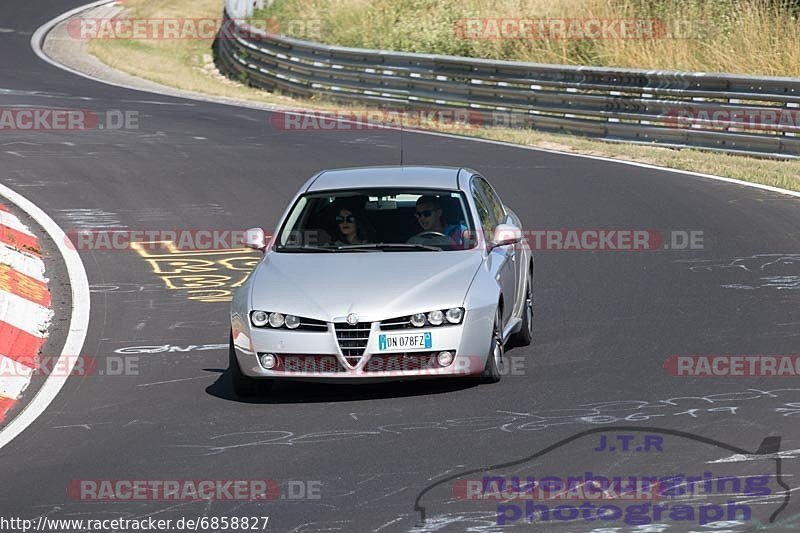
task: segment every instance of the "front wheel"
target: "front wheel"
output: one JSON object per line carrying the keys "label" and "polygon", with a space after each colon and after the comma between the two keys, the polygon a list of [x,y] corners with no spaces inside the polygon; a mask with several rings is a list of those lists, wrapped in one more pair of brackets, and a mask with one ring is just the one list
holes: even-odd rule
{"label": "front wheel", "polygon": [[490,348],[485,367],[480,379],[481,383],[494,383],[499,382],[505,369],[504,344],[502,334],[502,318],[500,306],[497,307],[492,333]]}
{"label": "front wheel", "polygon": [[256,379],[243,374],[240,367],[236,356],[233,339],[231,333],[229,345],[229,369],[235,394],[240,397],[251,397],[259,394],[268,392],[273,384],[273,380],[269,379]]}

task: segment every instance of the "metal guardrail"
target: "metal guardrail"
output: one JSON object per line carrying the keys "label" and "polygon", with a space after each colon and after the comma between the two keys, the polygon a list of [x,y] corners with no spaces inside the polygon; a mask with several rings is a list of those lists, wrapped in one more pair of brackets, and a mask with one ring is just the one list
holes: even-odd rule
{"label": "metal guardrail", "polygon": [[800,78],[756,77],[737,75],[552,65],[341,47],[300,40],[255,29],[244,21],[263,0],[227,0],[223,23],[214,44],[216,66],[225,74],[253,86],[304,97],[324,95],[330,99],[400,109],[448,110],[467,109],[482,116],[482,124],[512,125],[595,137],[610,141],[638,142],[673,147],[689,147],[767,157],[792,158],[800,156]]}

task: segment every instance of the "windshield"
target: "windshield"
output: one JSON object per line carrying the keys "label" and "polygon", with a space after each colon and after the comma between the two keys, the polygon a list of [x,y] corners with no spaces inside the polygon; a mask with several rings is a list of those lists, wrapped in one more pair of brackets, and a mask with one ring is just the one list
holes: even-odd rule
{"label": "windshield", "polygon": [[362,189],[308,194],[298,199],[279,232],[275,250],[283,252],[326,253],[404,251],[437,252],[469,249],[475,246],[473,226],[463,193],[451,191],[394,189]]}

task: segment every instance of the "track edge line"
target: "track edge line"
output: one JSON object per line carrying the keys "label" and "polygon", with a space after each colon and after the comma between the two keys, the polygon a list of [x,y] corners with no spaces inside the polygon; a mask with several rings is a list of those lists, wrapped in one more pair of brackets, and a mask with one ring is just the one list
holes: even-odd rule
{"label": "track edge line", "polygon": [[67,245],[69,239],[57,223],[39,207],[23,196],[5,185],[0,184],[0,194],[23,211],[42,227],[54,242],[65,263],[71,291],[72,306],[68,332],[59,359],[55,364],[57,368],[65,369],[65,372],[54,373],[49,376],[32,398],[13,419],[0,430],[0,450],[31,425],[49,406],[61,390],[77,361],[77,356],[81,354],[88,329],[90,313],[90,294],[88,280],[84,266],[77,251]]}

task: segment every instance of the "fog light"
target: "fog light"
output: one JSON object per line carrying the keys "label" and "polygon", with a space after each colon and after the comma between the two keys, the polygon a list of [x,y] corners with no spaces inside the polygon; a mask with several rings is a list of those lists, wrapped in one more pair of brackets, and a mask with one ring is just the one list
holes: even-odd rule
{"label": "fog light", "polygon": [[260,356],[260,360],[262,367],[269,370],[274,368],[278,364],[278,359],[276,355],[272,354],[264,354]]}
{"label": "fog light", "polygon": [[251,316],[251,321],[254,326],[258,327],[262,327],[266,325],[268,321],[268,314],[263,311],[254,311]]}
{"label": "fog light", "polygon": [[440,366],[445,367],[449,366],[453,361],[454,357],[452,353],[448,351],[438,352],[437,361]]}
{"label": "fog light", "polygon": [[425,315],[422,313],[419,313],[411,315],[410,320],[411,324],[416,327],[423,327],[425,324]]}

